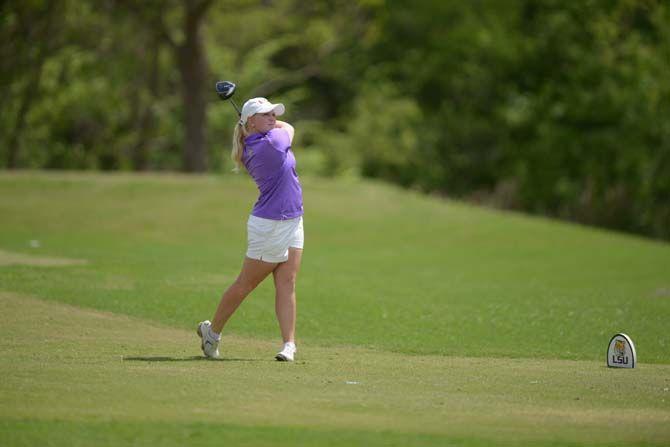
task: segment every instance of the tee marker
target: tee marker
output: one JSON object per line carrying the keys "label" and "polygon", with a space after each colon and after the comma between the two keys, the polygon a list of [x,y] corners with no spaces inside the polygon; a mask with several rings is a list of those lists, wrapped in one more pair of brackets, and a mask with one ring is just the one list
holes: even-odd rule
{"label": "tee marker", "polygon": [[623,333],[618,333],[612,337],[608,345],[607,362],[608,367],[621,368],[634,368],[637,360],[635,347],[631,338]]}

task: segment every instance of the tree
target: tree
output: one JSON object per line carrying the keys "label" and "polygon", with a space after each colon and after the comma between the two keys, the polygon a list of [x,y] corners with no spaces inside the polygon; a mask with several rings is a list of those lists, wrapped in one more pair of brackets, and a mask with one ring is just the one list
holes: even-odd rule
{"label": "tree", "polygon": [[[207,12],[214,3],[210,0],[130,1],[129,2],[117,1],[118,8],[127,8],[135,20],[136,27],[149,25],[151,32],[171,49],[179,75],[180,94],[183,113],[184,137],[182,152],[182,170],[189,172],[204,172],[208,165],[206,139],[206,89],[209,71],[206,50],[203,39],[203,28]],[[142,154],[136,152],[141,163]],[[143,119],[148,120],[149,115],[145,113]],[[171,25],[178,22],[176,28]]]}
{"label": "tree", "polygon": [[61,1],[55,0],[46,2],[38,1],[12,1],[0,5],[0,14],[2,18],[0,29],[0,75],[5,92],[14,90],[17,101],[14,105],[6,100],[7,94],[3,94],[0,103],[0,109],[3,115],[0,120],[10,130],[5,140],[6,152],[6,166],[10,169],[17,168],[20,156],[21,137],[24,131],[27,116],[38,95],[40,88],[44,65],[47,59],[60,46],[60,40],[53,37],[62,21],[61,9],[63,5]]}
{"label": "tree", "polygon": [[212,0],[183,0],[183,9],[182,28],[184,39],[180,44],[163,28],[163,34],[168,42],[175,52],[181,79],[181,94],[184,111],[185,136],[183,158],[183,170],[190,172],[201,172],[207,170],[207,156],[205,136],[206,111],[205,88],[208,75],[208,69],[206,51],[203,44],[202,31],[203,19],[207,11],[212,6]]}

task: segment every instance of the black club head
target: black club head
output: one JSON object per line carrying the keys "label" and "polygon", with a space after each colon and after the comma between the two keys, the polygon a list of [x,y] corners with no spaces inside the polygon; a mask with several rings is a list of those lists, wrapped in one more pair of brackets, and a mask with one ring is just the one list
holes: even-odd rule
{"label": "black club head", "polygon": [[219,96],[222,100],[226,100],[233,96],[236,88],[235,84],[229,81],[220,81],[216,83],[216,91]]}

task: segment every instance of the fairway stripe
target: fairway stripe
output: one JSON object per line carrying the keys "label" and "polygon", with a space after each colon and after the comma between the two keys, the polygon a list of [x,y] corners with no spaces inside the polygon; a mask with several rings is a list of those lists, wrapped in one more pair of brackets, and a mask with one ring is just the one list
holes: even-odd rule
{"label": "fairway stripe", "polygon": [[88,263],[87,260],[56,257],[51,257],[32,255],[7,251],[0,249],[0,266],[22,265],[46,267],[53,267],[77,265],[83,265]]}

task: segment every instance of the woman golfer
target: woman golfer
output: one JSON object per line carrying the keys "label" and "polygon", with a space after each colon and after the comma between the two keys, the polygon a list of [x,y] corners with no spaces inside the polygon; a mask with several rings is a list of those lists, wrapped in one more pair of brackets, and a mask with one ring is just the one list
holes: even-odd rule
{"label": "woman golfer", "polygon": [[295,129],[289,124],[275,119],[286,111],[283,104],[273,104],[264,98],[253,98],[244,103],[239,121],[235,126],[231,156],[237,167],[242,164],[257,184],[260,194],[247,223],[248,248],[239,276],[223,295],[211,322],[207,320],[198,324],[197,333],[202,338],[201,347],[206,357],[219,358],[218,347],[223,327],[241,303],[271,272],[275,287],[275,310],[284,344],[276,359],[282,361],[293,361],[296,353],[295,338],[296,306],[295,284],[301,261],[304,237],[302,217],[303,213],[302,190],[295,168],[296,160],[290,148]]}

